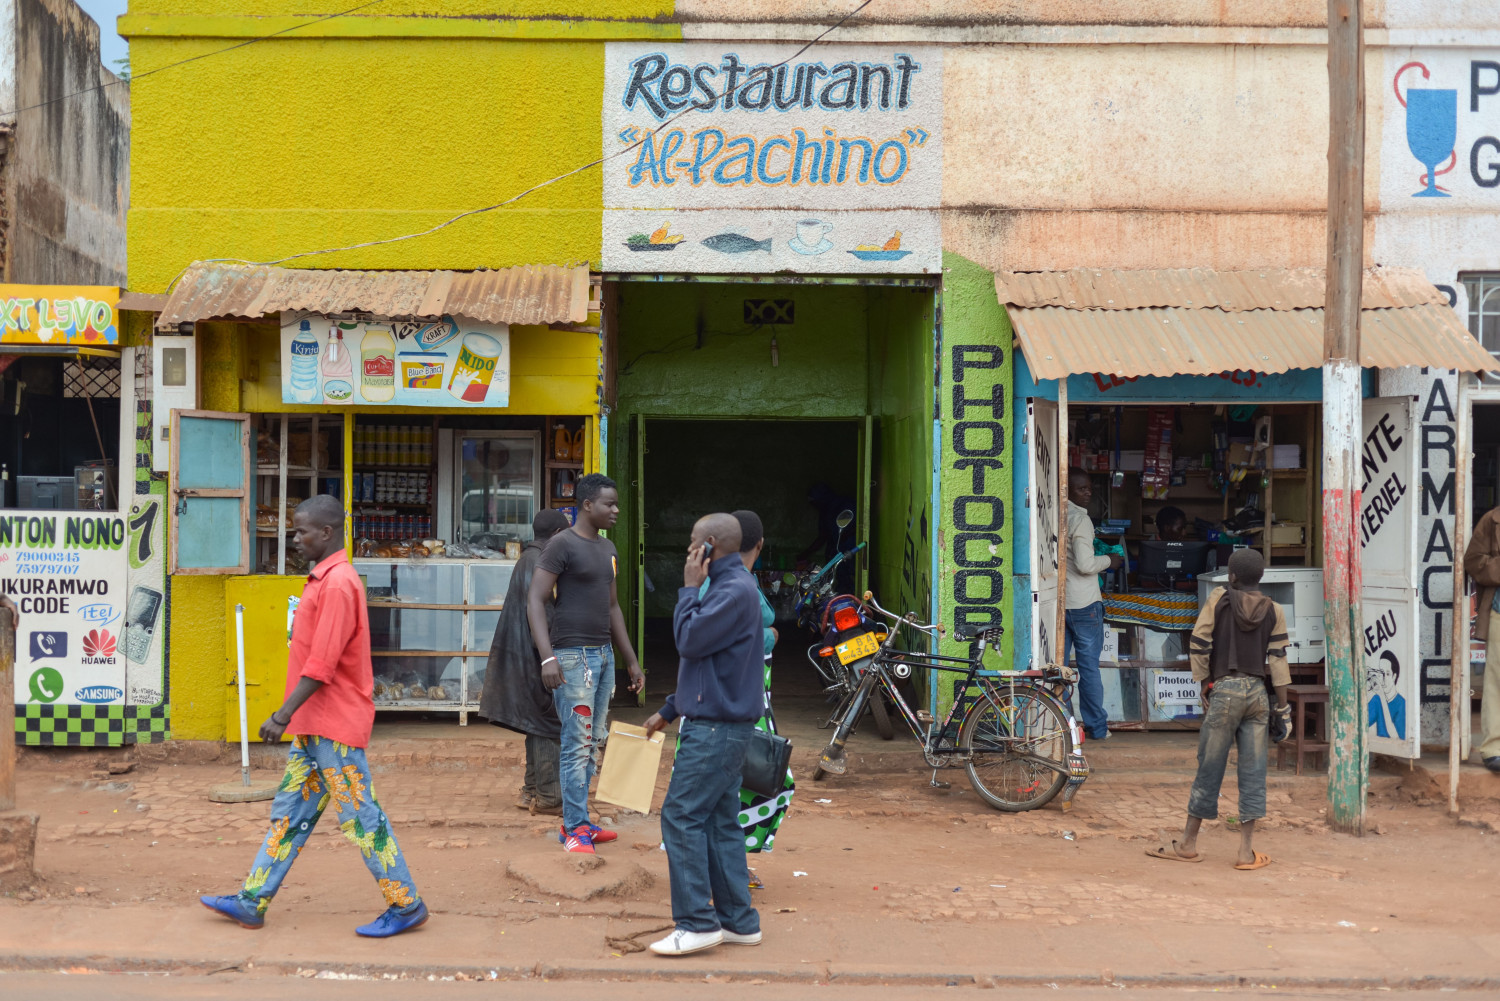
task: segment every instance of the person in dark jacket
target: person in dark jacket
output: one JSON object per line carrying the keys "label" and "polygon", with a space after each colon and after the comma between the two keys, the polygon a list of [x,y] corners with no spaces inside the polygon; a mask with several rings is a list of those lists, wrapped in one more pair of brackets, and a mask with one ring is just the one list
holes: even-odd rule
{"label": "person in dark jacket", "polygon": [[1474,639],[1487,644],[1481,706],[1481,737],[1478,743],[1478,752],[1484,766],[1492,772],[1500,772],[1500,634],[1491,639],[1493,624],[1500,616],[1500,507],[1483,514],[1475,527],[1464,557],[1464,569],[1470,580],[1476,584],[1479,590],[1473,633]]}
{"label": "person in dark jacket", "polygon": [[[541,681],[540,657],[535,648],[527,614],[527,597],[534,570],[550,538],[570,526],[567,517],[557,510],[541,510],[532,521],[534,539],[526,545],[512,573],[488,659],[478,715],[494,724],[526,735],[526,772],[517,807],[538,815],[562,816],[562,800],[559,782],[560,726],[551,693]],[[549,600],[545,606],[550,619],[552,604]]]}
{"label": "person in dark jacket", "polygon": [[[665,728],[670,721],[680,718],[679,743],[670,784],[661,812],[662,839],[667,852],[674,931],[650,947],[658,955],[681,956],[722,944],[759,945],[761,938],[759,915],[751,904],[743,831],[738,822],[743,759],[755,724],[764,711],[764,670],[760,596],[754,579],[745,569],[740,555],[741,527],[729,514],[712,514],[695,524],[672,626],[680,660],[677,690],[644,725],[649,735]],[[705,578],[711,583],[700,597]]]}

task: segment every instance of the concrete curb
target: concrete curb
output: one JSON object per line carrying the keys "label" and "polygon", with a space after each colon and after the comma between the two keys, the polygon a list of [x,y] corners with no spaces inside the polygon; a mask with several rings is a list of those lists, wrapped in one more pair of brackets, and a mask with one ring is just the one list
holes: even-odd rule
{"label": "concrete curb", "polygon": [[802,969],[737,969],[727,973],[722,967],[665,963],[645,965],[613,963],[555,965],[539,962],[530,966],[502,965],[327,963],[311,967],[226,958],[150,959],[78,953],[0,953],[0,972],[50,972],[81,969],[113,973],[163,973],[209,975],[250,970],[287,976],[307,976],[312,970],[346,976],[406,980],[453,977],[460,972],[475,980],[625,980],[646,979],[677,982],[713,980],[740,983],[755,980],[777,983],[922,986],[1037,987],[1248,988],[1275,986],[1279,990],[1492,990],[1500,988],[1500,976],[1468,977],[1437,975],[1407,975],[1396,977],[1256,977],[1227,974],[1179,974],[1085,976],[1080,974],[939,972],[918,970],[845,970],[820,964]]}

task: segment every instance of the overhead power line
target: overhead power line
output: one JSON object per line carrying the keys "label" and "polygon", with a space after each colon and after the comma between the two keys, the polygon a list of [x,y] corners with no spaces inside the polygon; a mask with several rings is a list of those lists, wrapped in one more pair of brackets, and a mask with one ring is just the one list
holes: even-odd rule
{"label": "overhead power line", "polygon": [[73,98],[123,84],[134,82],[183,65],[228,53],[254,44],[333,19],[349,15],[366,8],[385,2],[385,0],[366,0],[366,2],[347,10],[309,20],[265,35],[252,38],[215,50],[173,62],[132,76],[128,79],[119,79],[79,90],[7,112],[0,112],[0,119],[45,107]]}

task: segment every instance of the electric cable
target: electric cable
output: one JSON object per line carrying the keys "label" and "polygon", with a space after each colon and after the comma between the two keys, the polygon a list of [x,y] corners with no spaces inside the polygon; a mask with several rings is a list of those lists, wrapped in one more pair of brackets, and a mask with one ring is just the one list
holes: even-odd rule
{"label": "electric cable", "polygon": [[86,94],[122,84],[131,83],[182,65],[219,55],[326,21],[349,15],[357,11],[385,2],[385,0],[366,0],[366,2],[347,10],[327,15],[294,25],[266,35],[252,38],[215,50],[190,57],[125,78],[121,78],[49,99],[35,104],[0,113],[0,118],[6,118]]}
{"label": "electric cable", "polygon": [[[386,245],[431,235],[469,217],[494,211],[512,204],[537,191],[621,156],[631,153],[645,143],[647,137],[654,136],[682,117],[711,106],[730,93],[748,84],[748,80],[715,96],[712,101],[699,101],[663,122],[623,149],[600,157],[528,188],[513,196],[493,205],[467,210],[424,230],[402,235],[337,247],[301,252],[270,260],[254,262],[240,259],[210,258],[196,263],[235,263],[253,266],[272,266],[303,258]],[[783,60],[764,68],[768,72],[787,64],[821,41],[876,0],[864,0],[860,4]],[[169,290],[181,276],[181,271],[169,286]]]}

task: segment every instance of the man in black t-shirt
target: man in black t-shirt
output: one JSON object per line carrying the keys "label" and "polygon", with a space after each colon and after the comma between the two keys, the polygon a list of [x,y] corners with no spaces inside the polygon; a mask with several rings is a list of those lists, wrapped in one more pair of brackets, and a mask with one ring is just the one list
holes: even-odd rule
{"label": "man in black t-shirt", "polygon": [[[634,692],[642,690],[644,678],[627,634],[615,587],[618,564],[616,547],[599,533],[614,526],[620,513],[616,483],[601,474],[590,474],[578,480],[574,496],[578,509],[576,524],[552,537],[534,572],[527,602],[528,619],[541,663],[542,683],[552,692],[561,727],[560,781],[563,803],[563,823],[560,839],[567,851],[594,854],[594,844],[612,841],[618,836],[589,822],[588,791],[596,769],[595,750],[607,732],[607,710],[614,686],[614,659],[611,641],[622,652]],[[550,624],[546,610],[546,597],[556,595]]]}

